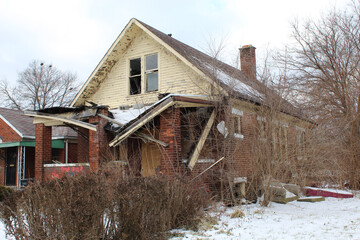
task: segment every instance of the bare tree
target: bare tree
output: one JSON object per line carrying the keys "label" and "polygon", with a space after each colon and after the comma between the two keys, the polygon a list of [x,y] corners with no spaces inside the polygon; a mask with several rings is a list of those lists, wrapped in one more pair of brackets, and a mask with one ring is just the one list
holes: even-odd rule
{"label": "bare tree", "polygon": [[6,80],[0,81],[0,90],[3,100],[3,105],[18,109],[26,109],[37,110],[55,106],[65,106],[70,104],[77,91],[78,87],[76,82],[77,78],[75,74],[68,72],[63,72],[51,65],[46,65],[45,63],[37,61],[32,61],[24,71],[19,73],[19,78],[15,87],[11,87]]}
{"label": "bare tree", "polygon": [[303,102],[303,106],[307,108],[317,122],[327,131],[326,138],[321,140],[329,146],[325,151],[342,151],[331,154],[341,158],[337,159],[340,166],[344,166],[344,170],[349,177],[347,180],[353,188],[360,187],[360,39],[360,1],[353,0],[347,9],[342,11],[334,9],[317,21],[309,20],[301,24],[295,22],[292,26],[294,39],[296,43],[290,47],[286,59],[283,55],[282,61],[286,60],[295,82],[294,89]]}

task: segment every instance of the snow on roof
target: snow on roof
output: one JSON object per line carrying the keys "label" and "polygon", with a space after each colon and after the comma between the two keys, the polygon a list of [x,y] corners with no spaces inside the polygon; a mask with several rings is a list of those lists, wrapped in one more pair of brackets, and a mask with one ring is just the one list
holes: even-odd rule
{"label": "snow on roof", "polygon": [[203,98],[207,96],[203,95],[199,95],[179,94],[170,94],[149,106],[135,107],[130,108],[125,110],[118,109],[114,109],[108,110],[112,113],[115,120],[123,125],[125,125],[137,118],[148,109],[152,108],[170,97],[175,96],[189,97],[198,98]]}
{"label": "snow on roof", "polygon": [[255,97],[259,99],[264,99],[264,94],[261,93],[252,87],[236,78],[226,73],[220,68],[215,68],[206,63],[202,62],[201,64],[210,71],[213,72],[215,77],[222,83],[229,87],[234,91],[241,94],[246,96]]}
{"label": "snow on roof", "polygon": [[134,108],[134,107],[124,110],[116,109],[109,110],[113,115],[114,119],[118,122],[124,125],[128,123],[136,118],[141,114],[151,107],[152,106],[145,106],[138,108],[139,107]]}

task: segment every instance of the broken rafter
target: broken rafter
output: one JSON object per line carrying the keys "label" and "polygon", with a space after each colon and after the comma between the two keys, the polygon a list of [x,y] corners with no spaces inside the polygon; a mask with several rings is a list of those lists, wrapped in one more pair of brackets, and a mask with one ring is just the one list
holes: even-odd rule
{"label": "broken rafter", "polygon": [[188,166],[192,171],[199,157],[201,151],[203,147],[214,121],[215,117],[215,111],[214,109],[209,119],[195,148],[191,156]]}

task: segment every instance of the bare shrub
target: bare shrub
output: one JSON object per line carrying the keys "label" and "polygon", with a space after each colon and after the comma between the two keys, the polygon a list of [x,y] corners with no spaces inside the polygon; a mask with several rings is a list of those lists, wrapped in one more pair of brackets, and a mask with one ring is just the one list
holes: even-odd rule
{"label": "bare shrub", "polygon": [[132,178],[127,181],[119,182],[119,184],[113,188],[113,209],[110,220],[111,224],[110,230],[115,233],[114,238],[139,239],[148,239],[157,237],[160,238],[169,230],[181,226],[189,226],[194,225],[201,214],[201,209],[208,204],[204,193],[193,187],[194,185],[188,183],[180,179],[170,179],[165,177],[155,178],[147,178],[139,177],[137,178]]}
{"label": "bare shrub", "polygon": [[98,239],[104,235],[104,228],[103,222],[105,209],[107,205],[106,191],[104,181],[102,178],[95,175],[87,175],[89,176],[69,177],[65,177],[59,180],[55,180],[43,183],[35,183],[28,187],[23,192],[19,192],[4,201],[3,214],[2,218],[6,225],[7,233],[13,236],[17,239]]}
{"label": "bare shrub", "polygon": [[24,191],[11,194],[2,205],[2,219],[6,226],[7,233],[17,239],[146,239],[163,238],[168,230],[178,227],[195,225],[202,213],[202,209],[207,203],[207,197],[192,184],[179,179],[159,178],[130,178],[126,180],[113,181],[116,176],[107,173],[107,177],[103,174],[82,176],[67,177],[42,183],[34,183],[27,187]]}

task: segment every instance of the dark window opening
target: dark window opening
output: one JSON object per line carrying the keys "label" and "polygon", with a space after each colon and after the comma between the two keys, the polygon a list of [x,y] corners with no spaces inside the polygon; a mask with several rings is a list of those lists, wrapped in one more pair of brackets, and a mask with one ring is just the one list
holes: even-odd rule
{"label": "dark window opening", "polygon": [[140,94],[141,92],[141,76],[137,76],[135,77],[130,77],[130,93],[131,95]]}
{"label": "dark window opening", "polygon": [[130,95],[140,94],[141,92],[141,59],[139,58],[134,59],[130,60]]}

